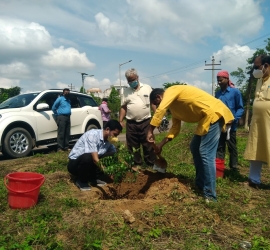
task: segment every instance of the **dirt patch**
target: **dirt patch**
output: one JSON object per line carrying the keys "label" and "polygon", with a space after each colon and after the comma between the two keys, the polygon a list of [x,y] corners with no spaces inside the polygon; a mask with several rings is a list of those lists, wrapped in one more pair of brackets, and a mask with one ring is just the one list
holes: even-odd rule
{"label": "dirt patch", "polygon": [[155,173],[148,171],[144,171],[137,175],[134,181],[134,177],[132,174],[128,174],[126,179],[122,183],[118,184],[112,184],[114,183],[109,184],[103,188],[104,192],[101,198],[105,200],[112,199],[130,199],[134,200],[139,199],[163,199],[169,196],[172,192],[176,190],[180,194],[187,194],[188,192],[187,188],[176,178],[171,176],[167,176],[163,174]]}
{"label": "dirt patch", "polygon": [[[81,192],[74,184],[74,180],[70,180],[70,184],[79,197],[84,200],[94,200],[92,199],[103,201],[101,200],[108,201],[119,200],[133,204],[137,203],[140,208],[145,207],[150,203],[156,203],[156,201],[163,201],[167,199],[174,200],[179,200],[190,197],[192,193],[191,193],[189,188],[182,183],[178,178],[171,174],[164,174],[156,173],[146,170],[140,173],[136,176],[129,172],[125,179],[122,183],[118,184],[113,183],[111,179],[106,179],[108,184],[102,187],[94,186],[91,187],[91,191],[87,192]],[[133,200],[135,202],[129,202]]]}

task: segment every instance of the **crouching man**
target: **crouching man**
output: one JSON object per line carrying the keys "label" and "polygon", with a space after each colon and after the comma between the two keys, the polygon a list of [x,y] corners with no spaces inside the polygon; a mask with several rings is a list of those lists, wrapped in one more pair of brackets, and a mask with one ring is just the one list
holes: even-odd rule
{"label": "crouching man", "polygon": [[88,182],[91,182],[100,186],[106,185],[106,182],[99,179],[103,174],[103,170],[105,166],[101,166],[100,159],[106,156],[111,156],[117,152],[115,146],[110,143],[111,138],[116,137],[120,134],[122,130],[122,126],[118,121],[114,120],[110,120],[103,129],[93,129],[86,132],[82,135],[76,143],[69,155],[69,162],[67,167],[69,172],[73,175],[77,177],[76,185],[80,188],[81,191],[85,191],[92,190]]}

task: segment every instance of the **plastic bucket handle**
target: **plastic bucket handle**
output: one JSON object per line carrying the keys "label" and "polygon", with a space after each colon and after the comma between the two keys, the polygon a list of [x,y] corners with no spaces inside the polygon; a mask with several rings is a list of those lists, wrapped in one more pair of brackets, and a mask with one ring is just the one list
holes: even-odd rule
{"label": "plastic bucket handle", "polygon": [[14,190],[8,187],[6,183],[7,177],[6,175],[4,178],[4,184],[8,190],[14,193],[19,193],[23,194],[24,193],[28,193],[34,191],[42,186],[45,180],[45,177],[43,177],[43,179],[41,183],[36,187],[34,189],[27,191],[20,191]]}

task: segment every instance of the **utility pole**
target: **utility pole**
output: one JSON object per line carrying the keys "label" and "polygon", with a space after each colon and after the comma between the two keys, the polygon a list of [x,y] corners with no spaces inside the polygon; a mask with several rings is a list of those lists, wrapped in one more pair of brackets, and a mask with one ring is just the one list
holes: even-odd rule
{"label": "utility pole", "polygon": [[132,61],[133,60],[130,60],[121,64],[119,64],[119,73],[120,87],[120,95],[122,98],[122,91],[121,76],[121,66],[128,63]]}
{"label": "utility pole", "polygon": [[215,69],[215,65],[222,65],[221,64],[221,60],[220,63],[216,64],[215,64],[215,60],[213,55],[212,57],[212,63],[210,64],[206,64],[206,60],[205,62],[205,66],[212,66],[212,68],[210,69],[203,69],[206,70],[212,70],[212,95],[215,96],[215,76],[214,71],[217,70],[222,70],[220,69]]}
{"label": "utility pole", "polygon": [[72,83],[69,85],[68,86],[72,92],[73,88],[75,91],[75,86],[72,85]]}
{"label": "utility pole", "polygon": [[91,77],[95,75],[90,75],[86,73],[81,72],[77,72],[81,74],[82,78],[82,93],[85,93],[84,85],[84,81],[85,77]]}

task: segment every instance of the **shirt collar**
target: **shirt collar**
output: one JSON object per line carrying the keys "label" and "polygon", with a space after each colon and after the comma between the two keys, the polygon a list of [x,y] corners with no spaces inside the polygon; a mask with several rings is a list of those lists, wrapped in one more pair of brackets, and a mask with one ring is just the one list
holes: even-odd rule
{"label": "shirt collar", "polygon": [[229,85],[223,92],[222,88],[221,91],[222,93],[229,92],[230,92],[231,88]]}
{"label": "shirt collar", "polygon": [[100,129],[100,135],[99,133],[100,139],[100,140],[104,142],[103,129]]}

